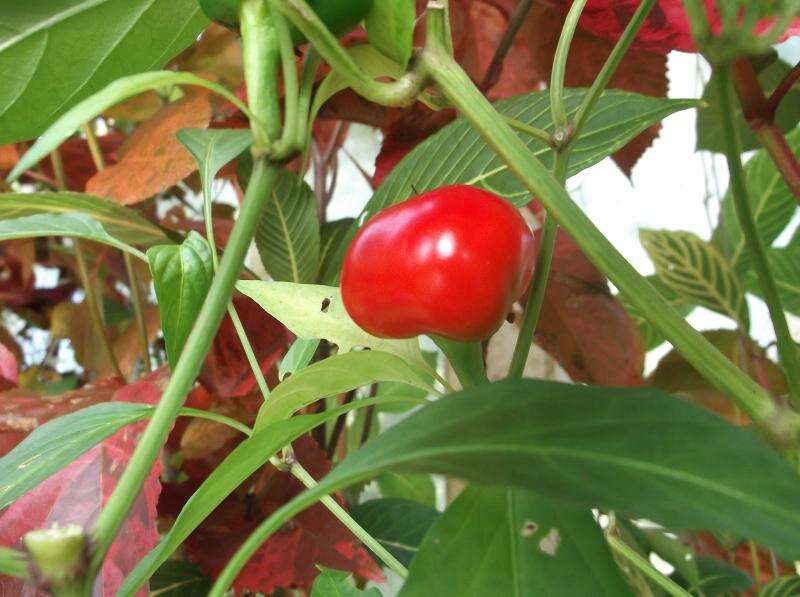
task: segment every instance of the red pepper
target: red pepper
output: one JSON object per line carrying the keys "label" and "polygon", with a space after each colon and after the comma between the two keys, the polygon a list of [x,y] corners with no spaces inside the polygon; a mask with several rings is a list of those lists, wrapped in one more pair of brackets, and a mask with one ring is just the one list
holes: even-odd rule
{"label": "red pepper", "polygon": [[528,287],[535,258],[534,238],[527,223],[513,205],[490,193],[464,184],[436,189],[386,209],[367,222],[356,235],[346,254],[342,271],[341,290],[345,308],[358,325],[373,335],[390,338],[410,338],[424,333],[459,341],[485,340],[498,329],[514,303]]}

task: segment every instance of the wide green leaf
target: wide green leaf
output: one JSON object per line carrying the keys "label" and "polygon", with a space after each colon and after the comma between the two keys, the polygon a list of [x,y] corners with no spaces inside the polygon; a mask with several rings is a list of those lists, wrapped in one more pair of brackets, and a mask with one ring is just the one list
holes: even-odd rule
{"label": "wide green leaf", "polygon": [[272,423],[289,417],[298,410],[324,397],[341,393],[380,381],[388,381],[401,382],[434,393],[435,389],[431,387],[426,377],[398,356],[377,350],[355,351],[335,355],[306,367],[283,381],[273,391],[259,411],[254,428],[260,430]]}
{"label": "wide green leaf", "polygon": [[[189,85],[205,87],[221,95],[238,106],[242,105],[239,99],[223,87],[191,73],[172,71],[153,71],[121,78],[74,106],[51,125],[14,167],[8,177],[8,181],[15,181],[24,171],[33,167],[43,158],[48,155],[77,130],[83,124],[117,103],[145,91],[178,85]],[[94,3],[111,0],[91,0]],[[90,0],[82,0],[88,4]]]}
{"label": "wide green leaf", "polygon": [[[725,142],[723,134],[723,121],[719,112],[719,99],[713,73],[703,93],[704,107],[698,111],[697,126],[697,149],[725,153]],[[776,123],[783,132],[791,131],[800,121],[800,90],[795,88],[790,90],[781,103],[776,115]],[[759,73],[758,78],[762,88],[768,96],[773,92],[792,68],[783,60],[777,60]],[[749,150],[762,147],[748,125],[741,108],[740,103],[736,102],[734,116],[743,150]]]}
{"label": "wide green leaf", "polygon": [[381,597],[381,592],[376,588],[371,588],[367,590],[358,589],[351,573],[319,566],[320,573],[315,580],[311,592],[311,597]]}
{"label": "wide green leaf", "polygon": [[293,173],[285,169],[281,169],[269,197],[255,235],[255,242],[265,268],[272,278],[276,280],[300,283],[307,283],[316,281],[320,255],[320,231],[316,200],[312,191],[305,181]]}
{"label": "wide green leaf", "polygon": [[[767,246],[772,245],[789,224],[798,209],[796,199],[768,154],[762,149],[748,161],[745,167],[746,182],[749,193],[749,197],[756,225],[762,239]],[[723,200],[720,215],[720,221],[711,240],[729,261],[736,272],[742,274],[749,269],[751,260],[735,209],[732,192],[729,188]],[[795,154],[800,154],[800,128],[787,136],[787,142]]]}
{"label": "wide green leaf", "polygon": [[131,596],[167,559],[222,501],[275,454],[295,439],[322,424],[354,409],[367,407],[376,404],[377,399],[363,399],[314,415],[303,415],[280,421],[254,434],[236,447],[211,473],[185,504],[169,531],[162,538],[158,545],[145,556],[125,580],[118,595]]}
{"label": "wide green leaf", "polygon": [[213,272],[211,249],[205,239],[192,230],[181,245],[161,245],[150,248],[147,252],[148,259],[161,315],[163,333],[168,361],[172,369],[176,366],[183,347],[195,322],[212,282]]}
{"label": "wide green leaf", "polygon": [[[448,184],[467,184],[479,186],[504,197],[519,207],[530,201],[530,194],[496,154],[465,120],[458,119],[421,143],[402,160],[383,181],[365,207],[359,222],[374,216],[377,212],[412,196]],[[599,162],[623,147],[640,133],[669,115],[698,105],[697,100],[679,100],[649,97],[621,91],[612,90],[603,94],[585,125],[582,134],[573,142],[568,175],[573,175]],[[526,124],[551,132],[553,128],[548,92],[534,92],[498,101],[493,105],[500,113]],[[520,136],[528,147],[548,168],[552,168],[554,155],[551,147],[540,140],[519,132]],[[584,89],[566,89],[565,98],[568,113],[573,116],[586,93]],[[355,231],[355,225],[335,249],[332,259],[337,269],[341,267],[346,248]]]}
{"label": "wide green leaf", "polygon": [[51,236],[59,236],[80,238],[109,245],[143,259],[143,254],[133,247],[109,234],[101,223],[92,216],[81,212],[56,214],[38,213],[33,215],[11,219],[0,220],[0,241],[27,238]]}
{"label": "wide green leaf", "polygon": [[727,316],[740,323],[746,331],[749,327],[749,312],[741,284],[728,263],[714,245],[703,240],[693,233],[682,231],[654,230],[640,230],[640,239],[643,246],[654,263],[657,278],[684,301],[698,306],[702,306]]}
{"label": "wide green leaf", "polygon": [[299,338],[308,340],[323,338],[338,346],[339,353],[345,353],[356,347],[369,348],[397,355],[411,362],[426,366],[419,347],[419,342],[416,338],[404,340],[385,339],[370,335],[355,324],[345,310],[339,289],[335,287],[285,282],[267,282],[246,280],[238,282],[236,288],[257,303],[272,316],[277,319]]}
{"label": "wide green leaf", "polygon": [[673,529],[704,529],[738,534],[764,544],[790,560],[800,556],[800,477],[785,460],[751,431],[734,426],[700,408],[649,388],[610,388],[570,385],[534,380],[506,380],[469,389],[441,399],[389,429],[348,457],[313,489],[305,492],[276,511],[261,527],[271,533],[292,516],[326,494],[373,477],[385,470],[447,474],[486,484],[518,487],[575,507],[608,509],[646,518]]}
{"label": "wide green leaf", "polygon": [[4,508],[101,441],[112,435],[123,426],[146,418],[152,410],[148,405],[120,402],[110,402],[94,405],[67,415],[53,419],[37,428],[12,450],[0,459],[0,511]]}
{"label": "wide green leaf", "polygon": [[432,507],[409,500],[392,498],[371,500],[351,507],[350,512],[353,518],[372,536],[377,540],[405,566],[409,566],[429,528],[439,518],[440,513]]}
{"label": "wide green leaf", "polygon": [[413,48],[413,36],[416,17],[415,0],[380,0],[374,3],[373,7],[365,20],[365,27],[370,43],[392,60],[405,67],[410,59]]}
{"label": "wide green leaf", "polygon": [[0,18],[0,72],[6,73],[0,91],[0,145],[36,137],[54,120],[75,104],[120,77],[161,67],[194,41],[207,22],[195,0],[41,0],[35,3],[4,2]]}
{"label": "wide green leaf", "polygon": [[[766,254],[782,300],[784,309],[800,317],[800,237],[796,237],[787,247],[770,249]],[[745,278],[745,282],[747,290],[762,297],[761,287],[755,273],[750,271]]]}
{"label": "wide green leaf", "polygon": [[782,576],[765,585],[759,593],[757,597],[792,597],[800,594],[800,576],[796,575],[790,576]]}
{"label": "wide green leaf", "polygon": [[404,597],[435,595],[444,597],[496,595],[545,596],[605,595],[611,597],[632,595],[613,558],[600,528],[588,509],[578,509],[543,498],[529,491],[506,488],[469,486],[431,527],[411,565],[409,576],[400,594]]}
{"label": "wide green leaf", "polygon": [[167,242],[168,238],[162,230],[140,215],[137,211],[117,204],[111,201],[85,194],[69,192],[41,192],[32,194],[12,193],[0,194],[0,220],[15,219],[40,214],[56,215],[74,213],[85,214],[101,224],[108,234],[121,241],[131,245],[150,246],[154,244]]}

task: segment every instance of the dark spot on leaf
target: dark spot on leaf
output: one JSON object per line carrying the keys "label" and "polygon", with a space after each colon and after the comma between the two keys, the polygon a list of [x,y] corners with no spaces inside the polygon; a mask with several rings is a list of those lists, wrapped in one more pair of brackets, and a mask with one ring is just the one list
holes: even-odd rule
{"label": "dark spot on leaf", "polygon": [[322,302],[321,306],[321,310],[322,312],[326,312],[329,307],[331,302],[330,298],[325,298]]}
{"label": "dark spot on leaf", "polygon": [[516,314],[513,312],[509,312],[506,317],[506,321],[510,324],[513,324],[516,318]]}
{"label": "dark spot on leaf", "polygon": [[525,521],[522,527],[521,532],[522,537],[527,538],[532,536],[538,530],[538,526],[535,522],[531,521]]}

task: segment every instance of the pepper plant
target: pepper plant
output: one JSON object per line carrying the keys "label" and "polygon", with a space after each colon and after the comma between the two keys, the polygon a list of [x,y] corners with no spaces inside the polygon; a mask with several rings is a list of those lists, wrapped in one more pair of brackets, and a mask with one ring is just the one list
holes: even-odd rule
{"label": "pepper plant", "polygon": [[[0,59],[9,82],[0,99],[0,168],[7,172],[0,207],[7,320],[20,336],[50,320],[54,342],[68,337],[82,368],[55,381],[51,355],[18,373],[11,334],[0,335],[0,586],[14,593],[26,585],[57,595],[153,594],[308,591],[313,595],[389,593],[381,583],[392,574],[401,594],[650,595],[795,594],[800,547],[800,355],[786,312],[798,315],[798,237],[774,247],[797,213],[800,184],[797,88],[800,69],[781,63],[772,46],[800,30],[800,1],[578,0],[547,3],[392,0],[321,2],[303,0],[45,1],[32,8],[0,7]],[[569,195],[568,178],[612,155],[624,168],[664,117],[687,108],[697,110],[700,147],[724,154],[731,178],[711,240],[685,232],[642,230],[641,237],[656,274],[642,277]],[[390,124],[372,183],[375,191],[358,219],[326,220],[329,179],[348,120]],[[712,71],[704,101],[667,99],[622,90],[653,74],[636,65],[661,65],[668,50],[701,53]],[[747,292],[766,302],[776,339],[772,352],[752,341]],[[533,378],[525,372],[534,341],[561,363],[572,384]],[[711,309],[734,321],[735,329],[700,333],[686,319],[696,306]],[[503,7],[504,29],[486,57],[480,16]],[[527,59],[545,70],[546,90],[508,79]],[[39,261],[66,279],[44,292],[33,287],[33,264]],[[674,348],[645,379],[644,352],[666,341]],[[494,337],[512,330],[515,347],[501,363],[491,356]],[[240,192],[236,214],[214,195],[221,177]],[[528,36],[537,54],[515,57],[519,39]],[[594,70],[578,63],[596,50],[606,57]],[[365,485],[375,480],[381,497],[368,500]],[[261,263],[245,259],[253,243]]]}

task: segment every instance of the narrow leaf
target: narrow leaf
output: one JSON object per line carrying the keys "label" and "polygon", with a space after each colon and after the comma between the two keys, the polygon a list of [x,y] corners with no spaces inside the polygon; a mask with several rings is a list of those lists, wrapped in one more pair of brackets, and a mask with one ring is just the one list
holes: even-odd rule
{"label": "narrow leaf", "polygon": [[307,340],[298,338],[291,346],[282,360],[279,368],[278,375],[279,381],[283,381],[288,375],[293,374],[307,366],[315,354],[320,343],[320,339],[313,339]]}
{"label": "narrow leaf", "polygon": [[373,7],[365,20],[365,26],[370,43],[392,60],[405,67],[410,59],[413,47],[413,35],[416,16],[416,9],[414,0],[382,0],[373,4]]}

